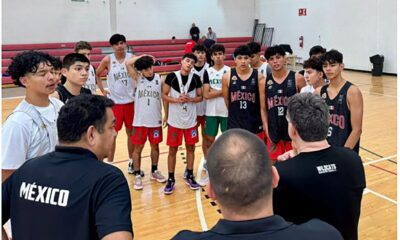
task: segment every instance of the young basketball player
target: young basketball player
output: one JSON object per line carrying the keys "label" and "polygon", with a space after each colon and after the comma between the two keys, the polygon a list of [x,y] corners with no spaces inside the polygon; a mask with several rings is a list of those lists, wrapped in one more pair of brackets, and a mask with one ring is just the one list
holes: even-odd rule
{"label": "young basketball player", "polygon": [[[205,71],[209,68],[209,64],[206,61],[206,50],[204,46],[199,44],[196,44],[192,49],[193,54],[196,56],[197,60],[192,70],[193,73],[199,76],[202,83],[203,85],[203,76]],[[197,120],[197,127],[201,126],[201,130],[202,138],[203,139],[202,144],[203,156],[207,155],[206,154],[206,148],[204,140],[204,136],[205,114],[205,102],[204,100],[196,104]]]}
{"label": "young basketball player", "polygon": [[[303,66],[305,73],[305,80],[307,84],[307,85],[311,86],[312,89],[316,89],[323,86],[325,83],[324,75],[323,71],[322,62],[320,58],[316,57],[312,57],[310,58],[304,62]],[[300,92],[310,92],[307,90],[307,86],[306,86],[302,88]]]}
{"label": "young basketball player", "polygon": [[28,51],[19,54],[14,57],[8,68],[7,72],[13,80],[14,84],[25,88],[26,92],[24,100],[20,103],[8,117],[5,122],[2,129],[2,149],[1,153],[2,165],[2,182],[6,179],[17,169],[29,159],[43,155],[53,150],[58,142],[56,123],[59,111],[63,104],[60,100],[48,96],[54,92],[58,82],[53,73],[52,63],[55,59],[46,53],[33,51]]}
{"label": "young basketball player", "polygon": [[[84,41],[80,41],[76,43],[75,48],[75,52],[81,54],[85,55],[89,60],[90,61],[92,47],[88,42]],[[96,81],[96,73],[94,68],[93,65],[90,65],[89,72],[88,80],[86,82],[83,87],[89,89],[94,95],[96,92]],[[98,84],[101,85],[101,89],[104,89],[101,81],[100,80]]]}
{"label": "young basketball player", "polygon": [[[109,92],[107,96],[113,100],[115,104],[113,107],[113,111],[116,118],[115,128],[117,132],[121,130],[124,123],[125,129],[127,136],[127,146],[129,158],[128,169],[128,173],[133,173],[133,165],[132,160],[133,146],[130,139],[134,113],[134,93],[135,89],[134,82],[128,74],[125,64],[127,60],[131,58],[132,54],[127,52],[126,36],[119,34],[115,34],[110,37],[109,42],[113,49],[114,53],[110,54],[102,59],[96,71],[97,78],[100,79],[103,72],[108,70],[107,81]],[[113,162],[114,158],[116,143],[115,140],[110,153],[108,156],[108,161]]]}
{"label": "young basketball player", "polygon": [[[219,128],[223,133],[227,128],[228,110],[224,102],[224,99],[222,93],[222,76],[226,73],[230,71],[230,67],[224,65],[225,51],[225,47],[221,44],[215,44],[210,48],[210,52],[214,65],[206,70],[204,73],[204,84],[203,88],[204,90],[203,94],[206,106],[205,115],[205,134],[203,140],[205,147],[205,154],[204,152],[205,164],[207,158],[208,150],[215,140]],[[206,174],[199,181],[199,185],[203,186],[208,183],[207,171],[205,166]]]}
{"label": "young basketball player", "polygon": [[305,84],[294,71],[290,71],[286,67],[285,49],[277,45],[268,48],[265,52],[265,57],[272,70],[271,74],[268,74],[262,88],[262,92],[260,92],[262,113],[263,126],[267,139],[267,145],[270,158],[274,162],[278,156],[291,149],[292,149],[291,142],[288,132],[288,124],[286,118],[285,119],[286,114],[288,98],[300,91],[300,90]]}
{"label": "young basketball player", "polygon": [[[326,53],[326,49],[319,45],[315,45],[317,46],[314,46],[310,49],[309,54],[310,58],[314,57],[316,58],[320,58]],[[308,84],[305,78],[306,77],[305,70],[305,69],[298,71],[299,77],[301,79],[303,80],[301,81],[306,81],[306,86],[304,86],[301,90],[301,92],[309,92],[313,93],[315,91],[315,87],[314,89],[309,83]],[[329,81],[327,81],[325,75],[322,77],[324,78],[326,83],[329,83]],[[304,69],[304,65],[303,63],[303,67]]]}
{"label": "young basketball player", "polygon": [[51,95],[65,103],[70,99],[81,94],[91,94],[90,90],[86,88],[83,88],[83,86],[87,81],[90,63],[88,59],[84,55],[76,53],[72,53],[66,55],[63,60],[63,63],[61,71],[62,73],[62,78],[66,80],[64,84],[57,86],[56,91]]}
{"label": "young basketball player", "polygon": [[196,103],[202,102],[202,86],[200,77],[195,74],[191,71],[197,60],[194,54],[189,53],[183,56],[181,62],[181,70],[168,74],[163,87],[162,96],[164,100],[169,103],[168,110],[168,128],[167,145],[169,146],[168,163],[168,180],[164,190],[164,194],[170,194],[174,192],[175,176],[176,155],[179,147],[182,143],[183,136],[185,139],[187,163],[187,174],[185,182],[191,189],[196,190],[200,187],[193,177],[193,170],[195,155],[195,145],[198,141],[197,121],[196,110]]}
{"label": "young basketball player", "polygon": [[251,65],[254,69],[258,70],[259,74],[263,74],[265,78],[268,74],[272,73],[271,72],[271,69],[267,62],[265,62],[261,61],[262,52],[261,51],[261,46],[259,43],[255,42],[251,42],[246,45],[250,48],[251,52]]}
{"label": "young basketball player", "polygon": [[145,143],[148,137],[150,143],[151,151],[151,179],[161,183],[165,183],[166,179],[158,169],[159,153],[159,143],[163,140],[162,131],[162,120],[161,99],[162,83],[159,74],[154,74],[153,69],[154,59],[150,56],[140,56],[129,59],[126,63],[127,70],[129,74],[136,83],[137,88],[135,96],[135,109],[131,139],[132,142],[135,146],[133,154],[134,173],[135,177],[134,184],[134,189],[139,190],[143,189],[143,185],[140,172],[141,166],[141,154]]}
{"label": "young basketball player", "polygon": [[264,77],[262,74],[258,74],[258,71],[250,67],[251,55],[251,50],[246,44],[235,49],[234,54],[235,58],[234,59],[236,66],[224,74],[222,80],[222,92],[224,97],[224,101],[228,110],[228,129],[237,128],[241,128],[249,131],[264,139],[263,127],[261,118],[260,107],[260,94],[259,90]]}
{"label": "young basketball player", "polygon": [[62,75],[61,73],[62,65],[62,61],[57,57],[53,57],[53,60],[51,64],[53,67],[53,74],[56,79],[57,83],[57,85],[61,84],[61,79]]}
{"label": "young basketball player", "polygon": [[348,147],[358,153],[359,151],[359,145],[362,129],[363,107],[363,98],[361,92],[358,87],[353,84],[342,77],[342,72],[344,68],[343,60],[343,56],[338,50],[331,50],[326,53],[322,59],[323,63],[323,69],[325,74],[330,81],[329,84],[316,89],[316,94],[319,94],[326,102],[329,108],[330,114],[330,125],[328,131],[328,141],[330,145]]}

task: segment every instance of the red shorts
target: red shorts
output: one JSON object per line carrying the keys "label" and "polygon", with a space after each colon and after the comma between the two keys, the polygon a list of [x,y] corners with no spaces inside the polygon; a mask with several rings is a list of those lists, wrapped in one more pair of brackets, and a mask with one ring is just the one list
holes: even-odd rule
{"label": "red shorts", "polygon": [[265,144],[265,132],[263,131],[259,132],[261,133],[256,134]]}
{"label": "red shorts", "polygon": [[197,128],[196,126],[189,129],[182,129],[176,128],[170,125],[168,125],[168,129],[167,144],[168,146],[175,147],[180,146],[182,143],[183,136],[184,134],[186,146],[187,145],[195,145],[199,140]]}
{"label": "red shorts", "polygon": [[153,144],[157,144],[163,141],[162,127],[149,128],[145,127],[137,127],[133,126],[132,133],[130,137],[131,139],[132,144],[136,144],[141,145],[145,144],[145,143],[148,137],[150,143]]}
{"label": "red shorts", "polygon": [[[270,160],[275,161],[279,155],[281,155],[286,152],[292,150],[292,148],[291,141],[286,141],[280,140],[274,147],[271,141],[267,138],[267,149],[270,159]],[[270,149],[273,148],[275,149]]]}
{"label": "red shorts", "polygon": [[124,123],[126,129],[132,129],[133,118],[134,114],[134,102],[131,103],[123,104],[115,104],[112,108],[114,115],[116,119],[115,125],[114,127],[117,132],[122,129],[122,124]]}
{"label": "red shorts", "polygon": [[198,128],[201,124],[202,129],[204,129],[205,125],[205,117],[204,115],[202,116],[197,116],[197,126]]}

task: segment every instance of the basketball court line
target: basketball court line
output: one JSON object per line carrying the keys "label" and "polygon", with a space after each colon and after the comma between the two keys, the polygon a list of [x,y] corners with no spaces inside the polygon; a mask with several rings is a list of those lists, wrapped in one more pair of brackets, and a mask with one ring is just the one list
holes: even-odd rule
{"label": "basketball court line", "polygon": [[368,159],[368,162],[363,164],[365,166],[366,166],[376,163],[388,160],[392,160],[390,159],[397,157],[397,154],[387,157],[382,158],[374,160],[370,158],[366,158],[367,161]]}
{"label": "basketball court line", "polygon": [[376,196],[386,200],[397,205],[397,201],[390,198],[384,195],[374,191],[368,188],[365,188],[363,194],[364,195],[368,194],[369,193],[370,193]]}
{"label": "basketball court line", "polygon": [[[360,150],[361,149],[376,156],[380,158],[384,158],[385,157],[368,149],[364,147],[360,146]],[[391,160],[393,159],[389,159],[387,160],[393,163],[397,164],[397,161]]]}
{"label": "basketball court line", "polygon": [[[208,229],[204,214],[203,208],[202,207],[201,194],[201,190],[197,190],[196,193],[196,199],[197,209],[201,227],[203,231],[207,231]],[[198,169],[197,168],[196,181],[198,182],[200,179],[202,171],[203,171],[204,157],[202,157],[200,161]]]}

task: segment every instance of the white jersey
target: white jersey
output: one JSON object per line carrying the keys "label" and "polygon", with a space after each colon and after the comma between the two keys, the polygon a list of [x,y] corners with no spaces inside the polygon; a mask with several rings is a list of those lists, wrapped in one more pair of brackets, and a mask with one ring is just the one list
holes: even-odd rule
{"label": "white jersey", "polygon": [[[207,116],[211,116],[228,117],[228,110],[225,104],[223,96],[222,96],[206,100],[206,110],[205,115]],[[220,90],[222,90],[222,78],[223,74],[230,71],[230,67],[229,67],[225,65],[224,67],[217,71],[217,70],[212,67],[207,69],[207,72],[209,80],[209,84],[211,89]]]}
{"label": "white jersey", "polygon": [[[183,129],[188,129],[196,126],[197,124],[196,108],[196,104],[191,102],[185,103],[169,103],[168,116],[168,124],[176,128]],[[192,98],[196,97],[196,89],[189,92],[189,87],[192,81],[193,81],[193,77],[194,73],[192,72],[189,74],[187,83],[184,86],[182,82],[182,77],[180,71],[176,71],[175,74],[179,83],[180,88],[180,92],[177,92],[172,86],[168,95],[174,98],[179,98],[182,93],[188,94],[188,96]]]}
{"label": "white jersey", "polygon": [[134,101],[134,95],[135,83],[128,74],[125,63],[132,55],[130,53],[126,53],[125,60],[120,64],[113,53],[109,55],[110,61],[110,65],[108,70],[107,81],[108,86],[110,94],[107,96],[110,98],[117,104],[125,104],[130,103]]}
{"label": "white jersey", "polygon": [[87,80],[83,87],[89,89],[93,95],[94,94],[96,93],[96,79],[95,70],[93,66],[91,64],[89,70],[89,75]]}
{"label": "white jersey", "polygon": [[[204,100],[196,104],[196,108],[197,116],[204,116],[205,114],[205,102]],[[202,83],[203,85],[203,78],[205,70],[209,68],[209,64],[207,63],[205,63],[203,67],[200,71],[198,71],[193,67],[191,71],[195,74],[199,76]]]}
{"label": "white jersey", "polygon": [[263,62],[261,66],[258,68],[257,69],[259,74],[261,74],[265,77],[268,76],[266,75],[271,73],[271,70],[267,62]]}
{"label": "white jersey", "polygon": [[38,107],[30,104],[24,100],[20,103],[10,116],[8,117],[3,126],[2,137],[2,169],[14,170],[19,168],[24,163],[31,158],[38,157],[55,150],[55,147],[58,143],[57,127],[56,124],[60,109],[64,104],[56,98],[50,97],[50,104],[46,107]]}
{"label": "white jersey", "polygon": [[305,85],[302,89],[301,87],[300,93],[314,93],[315,90],[312,85],[306,84],[306,87]]}
{"label": "white jersey", "polygon": [[140,76],[137,81],[137,87],[135,95],[135,108],[133,126],[142,127],[146,127],[150,128],[159,127],[162,125],[161,102],[161,79],[159,75],[155,74],[152,80],[149,80],[143,76]]}

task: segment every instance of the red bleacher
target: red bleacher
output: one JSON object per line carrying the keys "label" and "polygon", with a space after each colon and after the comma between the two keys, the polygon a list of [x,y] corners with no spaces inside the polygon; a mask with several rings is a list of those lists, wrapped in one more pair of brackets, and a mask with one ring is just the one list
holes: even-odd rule
{"label": "red bleacher", "polygon": [[[135,54],[149,54],[154,56],[158,60],[165,63],[179,62],[184,52],[185,43],[189,41],[189,39],[167,39],[165,40],[132,40],[127,42]],[[2,45],[2,85],[13,84],[13,82],[6,72],[8,66],[11,62],[12,58],[22,51],[31,50],[38,50],[46,52],[54,56],[62,57],[65,55],[74,51],[75,43],[68,42],[70,43],[52,43],[30,44],[8,44]],[[245,44],[251,40],[251,37],[233,37],[231,38],[218,38],[218,43],[224,44],[226,51],[226,64],[233,67],[232,53],[237,46]],[[97,67],[106,54],[103,52],[103,48],[109,48],[110,46],[106,40],[101,42],[90,42],[93,48],[91,58],[91,64],[95,67]],[[166,73],[178,70],[180,67],[179,63],[174,65],[155,66],[153,71],[160,73]]]}

